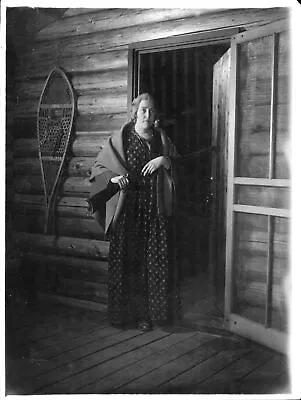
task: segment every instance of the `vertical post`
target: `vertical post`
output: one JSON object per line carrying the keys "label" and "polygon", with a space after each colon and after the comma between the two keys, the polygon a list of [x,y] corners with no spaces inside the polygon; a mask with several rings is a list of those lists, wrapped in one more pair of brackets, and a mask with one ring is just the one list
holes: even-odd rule
{"label": "vertical post", "polygon": [[273,248],[274,226],[274,219],[275,218],[270,215],[268,217],[268,243],[267,266],[267,288],[266,295],[265,318],[265,326],[267,329],[270,325],[271,321],[271,311],[272,297],[273,263]]}
{"label": "vertical post", "polygon": [[157,53],[150,52],[149,55],[149,59],[150,77],[151,89],[151,93],[154,97],[155,93],[155,87],[154,70],[154,55]]}
{"label": "vertical post", "polygon": [[[278,34],[274,33],[272,37],[272,51],[271,80],[271,93],[270,126],[269,166],[268,178],[273,180],[274,176],[275,150],[276,130],[276,110],[278,70]],[[273,259],[273,240],[274,230],[273,217],[269,215],[268,218],[268,246],[267,269],[266,303],[265,310],[265,326],[269,328],[271,321],[271,314],[272,292]]]}
{"label": "vertical post", "polygon": [[172,74],[173,78],[172,79],[173,84],[172,93],[172,97],[173,115],[176,120],[176,123],[172,126],[174,126],[173,135],[173,141],[176,146],[179,144],[177,143],[178,137],[178,121],[176,117],[177,117],[177,95],[178,97],[177,88],[177,54],[175,49],[172,53],[172,58],[173,62],[172,63],[173,67]]}
{"label": "vertical post", "polygon": [[[172,100],[173,112],[172,114],[176,121],[173,127],[173,143],[177,148],[178,142],[178,131],[177,108],[177,54],[175,49],[172,53],[173,66],[172,73]],[[179,253],[178,244],[178,237],[177,233],[178,221],[178,210],[175,210],[174,222],[173,237],[173,242],[174,246],[173,255],[174,268],[181,274],[180,265],[178,258],[178,251]]]}
{"label": "vertical post", "polygon": [[277,89],[278,67],[278,34],[274,33],[272,37],[272,72],[271,77],[272,75],[271,84],[271,95],[270,126],[270,135],[269,158],[269,174],[268,178],[273,180],[274,174],[275,151],[276,129],[276,110],[277,102],[276,104],[277,96]]}
{"label": "vertical post", "polygon": [[161,105],[163,114],[166,119],[166,109],[167,111],[166,103],[166,99],[167,97],[166,92],[166,88],[165,69],[165,62],[166,56],[165,51],[163,51],[160,53],[161,57],[161,72],[162,70],[161,77]]}
{"label": "vertical post", "polygon": [[130,119],[131,113],[131,107],[132,101],[134,97],[135,91],[135,83],[136,79],[135,68],[135,53],[134,49],[130,48],[129,47],[128,54],[128,89],[127,94],[128,92],[127,101],[127,109],[128,119]]}

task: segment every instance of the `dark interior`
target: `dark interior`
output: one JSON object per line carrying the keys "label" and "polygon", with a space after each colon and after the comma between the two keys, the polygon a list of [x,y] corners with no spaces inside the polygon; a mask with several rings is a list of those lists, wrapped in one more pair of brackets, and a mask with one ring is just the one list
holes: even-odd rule
{"label": "dark interior", "polygon": [[[138,80],[136,87],[140,93],[147,92],[153,94],[160,112],[160,123],[174,143],[180,155],[186,155],[203,148],[210,147],[212,135],[212,100],[213,66],[228,49],[229,44],[219,44],[204,46],[146,52],[140,54]],[[178,169],[179,179],[178,200],[176,256],[183,277],[190,277],[208,272],[209,243],[210,221],[210,205],[212,200],[211,189],[212,178],[211,171],[212,152],[208,151],[201,156],[195,157],[179,164]]]}

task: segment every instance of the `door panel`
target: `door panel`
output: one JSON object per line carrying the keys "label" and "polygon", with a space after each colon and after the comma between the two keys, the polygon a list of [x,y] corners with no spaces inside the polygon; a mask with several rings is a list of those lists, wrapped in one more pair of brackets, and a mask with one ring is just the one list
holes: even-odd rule
{"label": "door panel", "polygon": [[226,324],[229,329],[280,351],[286,352],[288,298],[287,283],[289,279],[289,209],[290,189],[288,160],[286,154],[289,138],[288,114],[289,110],[288,80],[289,56],[288,28],[286,22],[277,22],[263,28],[237,35],[231,41],[230,105],[229,124],[229,148],[227,208],[226,260],[225,306]]}
{"label": "door panel", "polygon": [[226,53],[215,63],[213,70],[213,84],[212,107],[212,146],[217,150],[212,152],[212,171],[211,176],[213,177],[212,186],[213,201],[211,207],[210,247],[210,261],[209,259],[211,281],[215,286],[219,294],[224,292],[225,264],[225,231],[226,197],[227,163],[227,155],[229,100],[229,84],[231,52],[229,48]]}

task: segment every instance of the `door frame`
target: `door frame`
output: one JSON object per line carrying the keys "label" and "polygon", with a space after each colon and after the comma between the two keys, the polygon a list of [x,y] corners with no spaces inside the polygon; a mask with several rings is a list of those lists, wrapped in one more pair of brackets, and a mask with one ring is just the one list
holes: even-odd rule
{"label": "door frame", "polygon": [[[238,334],[260,342],[267,346],[284,353],[288,351],[287,347],[288,341],[287,334],[268,327],[267,323],[264,325],[250,320],[232,312],[234,292],[233,281],[233,251],[234,245],[233,241],[234,229],[234,214],[238,212],[267,215],[269,219],[272,217],[279,217],[290,218],[290,210],[247,205],[243,205],[235,204],[235,185],[258,185],[267,187],[270,186],[282,188],[286,188],[291,186],[289,179],[274,179],[272,175],[268,178],[259,178],[237,177],[235,175],[236,133],[237,118],[236,107],[237,103],[238,81],[238,76],[237,72],[238,66],[237,45],[246,41],[272,35],[288,29],[288,19],[273,22],[265,26],[235,35],[231,40],[230,82],[229,103],[230,110],[229,117],[228,148],[228,177],[227,181],[226,244],[225,310],[225,327],[231,331]],[[271,149],[275,138],[275,133],[273,127],[273,121],[275,117],[275,112],[271,119],[271,129],[270,127]],[[272,89],[272,101],[272,111],[274,108],[274,89]],[[273,162],[273,153],[271,150],[269,164],[271,166]],[[275,77],[273,73],[272,83]],[[271,250],[269,245],[268,253]],[[266,301],[268,302],[269,292]]]}
{"label": "door frame", "polygon": [[127,102],[128,118],[131,114],[131,105],[132,101],[139,92],[138,81],[139,83],[139,76],[140,54],[188,48],[195,47],[206,46],[225,43],[230,45],[232,37],[240,32],[244,31],[244,28],[236,27],[227,28],[209,31],[183,34],[184,35],[174,36],[129,44],[128,51],[128,95]]}
{"label": "door frame", "polygon": [[[128,117],[130,120],[131,112],[131,107],[132,101],[139,93],[139,83],[140,79],[139,75],[140,63],[140,56],[147,53],[160,52],[171,50],[178,50],[188,48],[226,44],[230,50],[231,38],[241,32],[245,31],[245,28],[241,27],[230,27],[221,29],[201,32],[191,33],[146,41],[133,43],[129,45],[128,52],[128,94],[127,103]],[[213,283],[213,277],[215,274],[211,270],[214,266],[214,271],[218,267],[210,264],[209,267],[209,279],[212,285]],[[211,165],[211,172],[215,171],[215,165],[218,155],[212,156]],[[210,225],[210,237],[212,237],[212,231],[217,224],[217,221],[211,221]],[[214,193],[214,187],[217,183],[213,178],[211,186],[211,192]],[[211,255],[209,250],[209,257],[208,262],[211,262]],[[226,192],[223,196],[226,202]],[[226,214],[224,217],[224,223],[226,219]],[[209,215],[213,215],[212,210]],[[223,249],[225,255],[225,245]],[[216,153],[215,149],[212,153]],[[217,201],[216,197],[213,201]]]}

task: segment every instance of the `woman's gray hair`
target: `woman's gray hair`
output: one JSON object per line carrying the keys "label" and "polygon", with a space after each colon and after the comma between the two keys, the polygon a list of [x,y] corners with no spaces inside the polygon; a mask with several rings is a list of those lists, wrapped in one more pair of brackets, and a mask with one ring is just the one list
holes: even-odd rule
{"label": "woman's gray hair", "polygon": [[131,119],[132,121],[136,121],[137,112],[140,104],[142,100],[148,100],[152,102],[154,106],[155,116],[155,118],[157,114],[156,105],[154,99],[149,93],[142,93],[135,98],[132,103],[131,114]]}

